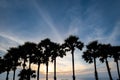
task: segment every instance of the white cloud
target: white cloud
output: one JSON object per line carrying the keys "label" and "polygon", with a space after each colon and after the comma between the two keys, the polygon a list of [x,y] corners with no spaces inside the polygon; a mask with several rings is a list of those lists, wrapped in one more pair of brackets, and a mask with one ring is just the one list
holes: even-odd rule
{"label": "white cloud", "polygon": [[[20,44],[23,44],[24,42],[24,41],[18,38],[16,38],[17,34],[16,36],[14,35],[10,36],[12,35],[9,33],[4,33],[6,32],[2,33],[1,31],[0,36],[1,36],[7,39],[11,40]],[[13,33],[12,32],[12,34],[13,34]]]}
{"label": "white cloud", "polygon": [[55,37],[57,41],[61,43],[62,41],[63,43],[63,41],[62,37],[57,29],[54,24],[52,20],[52,19],[49,14],[43,7],[41,9],[41,4],[40,6],[37,2],[33,1],[34,5],[37,9],[40,15],[41,17],[42,15],[42,17],[46,22],[49,26],[48,27],[52,30],[54,37],[55,35],[54,39]]}

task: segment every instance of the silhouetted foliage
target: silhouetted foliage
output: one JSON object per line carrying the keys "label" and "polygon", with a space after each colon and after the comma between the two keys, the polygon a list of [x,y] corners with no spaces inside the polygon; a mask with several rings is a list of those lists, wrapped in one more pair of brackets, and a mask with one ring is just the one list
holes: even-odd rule
{"label": "silhouetted foliage", "polygon": [[87,48],[88,49],[84,52],[83,53],[82,58],[88,63],[93,63],[94,61],[95,74],[95,79],[98,80],[98,75],[96,65],[96,58],[98,58],[99,57],[98,53],[99,49],[98,46],[98,41],[94,41],[90,43],[86,46]]}
{"label": "silhouetted foliage", "polygon": [[0,57],[0,74],[4,72],[5,72],[4,60],[4,59]]}
{"label": "silhouetted foliage", "polygon": [[118,60],[120,60],[120,46],[113,46],[110,48],[111,52],[111,56],[113,57],[115,64],[116,62],[117,69],[119,80],[120,80],[120,76],[119,65]]}
{"label": "silhouetted foliage", "polygon": [[48,80],[48,68],[51,55],[51,45],[52,41],[51,43],[50,39],[47,38],[43,40],[38,44],[38,47],[41,47],[43,55],[43,60],[44,58],[43,63],[47,64],[46,65],[46,80]]}
{"label": "silhouetted foliage", "polygon": [[108,61],[108,57],[112,56],[111,55],[111,51],[112,53],[111,49],[111,45],[109,44],[99,44],[99,59],[102,63],[105,62],[106,64],[106,68],[107,66],[108,73],[110,80],[113,80],[112,77],[110,70],[109,64]]}
{"label": "silhouetted foliage", "polygon": [[52,49],[51,53],[51,57],[52,63],[54,60],[54,80],[56,80],[56,58],[59,57],[64,58],[62,57],[66,55],[64,51],[62,49],[61,45],[60,45],[56,43],[52,42],[51,45],[51,51]]}
{"label": "silhouetted foliage", "polygon": [[31,75],[31,78],[35,78],[36,76],[35,71],[30,69],[23,69],[23,71],[22,69],[18,75],[20,77],[19,80],[28,80]]}
{"label": "silhouetted foliage", "polygon": [[11,56],[12,64],[13,76],[13,80],[15,80],[15,74],[17,67],[18,66],[22,63],[19,62],[19,59],[20,55],[18,54],[19,50],[18,48],[11,48],[8,50],[8,54],[12,55]]}
{"label": "silhouetted foliage", "polygon": [[73,74],[73,80],[75,80],[75,75],[74,62],[74,54],[75,48],[77,48],[81,50],[82,50],[83,46],[83,44],[80,40],[79,42],[79,38],[75,36],[72,35],[70,36],[66,39],[65,40],[64,47],[65,45],[66,51],[71,51],[72,56],[72,60]]}
{"label": "silhouetted foliage", "polygon": [[[76,48],[81,51],[84,46],[84,45],[81,41],[80,42],[78,37],[72,35],[70,36],[64,40],[64,43],[60,45],[61,44],[53,42],[48,38],[41,40],[38,44],[31,42],[26,42],[22,45],[20,45],[17,47],[12,47],[8,49],[6,54],[4,56],[0,56],[0,74],[6,72],[6,80],[9,80],[9,72],[12,71],[13,71],[13,80],[15,80],[15,74],[18,66],[21,67],[21,70],[18,76],[19,78],[19,80],[29,80],[36,77],[36,71],[37,73],[37,78],[35,79],[39,80],[40,65],[42,64],[46,64],[46,80],[48,80],[48,70],[49,62],[53,62],[54,64],[54,80],[57,80],[56,73],[56,69],[57,57],[63,58],[66,54],[67,52],[71,52],[72,56],[72,60],[73,76],[73,80],[75,80],[75,76],[74,61],[74,52]],[[115,63],[116,63],[117,68],[118,78],[120,79],[119,65],[120,55],[120,46],[113,46],[109,44],[102,44],[97,42],[99,41],[92,41],[92,42],[87,45],[86,44],[86,49],[83,53],[82,58],[88,63],[94,63],[95,73],[95,79],[98,80],[98,75],[96,65],[96,59],[98,58],[100,62],[104,63],[105,61],[108,72],[108,73],[110,80],[113,80],[112,77],[109,66],[108,59],[109,58],[113,58]],[[37,71],[32,70],[31,66],[32,64],[36,64],[38,66]]]}

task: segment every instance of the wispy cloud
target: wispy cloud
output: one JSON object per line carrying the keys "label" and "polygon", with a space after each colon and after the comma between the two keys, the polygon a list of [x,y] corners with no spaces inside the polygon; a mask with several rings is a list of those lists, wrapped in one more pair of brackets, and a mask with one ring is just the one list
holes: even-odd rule
{"label": "wispy cloud", "polygon": [[23,41],[14,37],[9,35],[8,33],[8,36],[5,32],[5,34],[0,33],[0,55],[2,56],[7,52],[7,48],[8,49],[11,47],[16,47],[21,44],[23,44]]}
{"label": "wispy cloud", "polygon": [[[34,1],[35,2],[33,2],[35,7],[37,8],[40,15],[41,17],[42,15],[42,17],[46,22],[48,25],[48,26],[51,30],[52,33],[53,31],[54,38],[56,38],[58,42],[63,42],[63,40],[59,32],[56,27],[55,27],[53,22],[52,19],[47,11],[48,10],[45,10],[43,6],[39,5],[38,3]],[[41,9],[41,7],[42,7],[42,8]]]}

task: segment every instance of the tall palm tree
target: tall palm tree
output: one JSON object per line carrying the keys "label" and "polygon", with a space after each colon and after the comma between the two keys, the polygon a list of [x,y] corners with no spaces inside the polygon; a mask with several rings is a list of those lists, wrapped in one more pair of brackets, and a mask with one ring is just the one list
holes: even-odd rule
{"label": "tall palm tree", "polygon": [[71,51],[72,56],[72,60],[73,74],[73,80],[75,80],[75,75],[74,62],[74,54],[75,48],[79,48],[81,51],[83,47],[83,44],[80,40],[79,42],[79,38],[75,36],[72,35],[70,36],[66,39],[65,40],[66,51]]}
{"label": "tall palm tree", "polygon": [[82,57],[86,62],[90,63],[94,62],[95,74],[95,79],[98,80],[98,75],[96,65],[96,59],[98,56],[98,42],[96,41],[94,41],[92,42],[86,46],[87,48],[87,49],[82,56]]}
{"label": "tall palm tree", "polygon": [[47,64],[46,65],[46,80],[48,80],[48,70],[49,60],[51,56],[51,43],[50,39],[47,38],[43,40],[38,44],[38,47],[41,47],[43,55],[43,60],[44,58],[43,63]]}
{"label": "tall palm tree", "polygon": [[[25,42],[23,45],[19,46],[19,47],[20,60],[23,60],[23,70],[25,70],[26,62],[29,62],[29,67],[28,67],[30,71],[31,69],[31,63],[33,63],[33,58],[31,58],[35,56],[35,52],[37,45],[35,43],[31,42]],[[28,80],[30,80],[30,74],[28,77]]]}
{"label": "tall palm tree", "polygon": [[12,69],[12,65],[13,65],[12,61],[11,54],[7,53],[4,57],[4,63],[5,71],[7,71],[6,80],[10,79],[8,78],[10,70]]}
{"label": "tall palm tree", "polygon": [[33,58],[31,57],[35,55],[35,51],[37,46],[35,43],[31,42],[25,42],[24,46],[25,50],[26,54],[27,52],[27,57],[29,60],[29,70],[31,67],[32,60]]}
{"label": "tall palm tree", "polygon": [[109,64],[108,61],[108,57],[112,56],[111,55],[110,52],[111,54],[111,45],[109,44],[99,44],[99,58],[101,62],[105,62],[106,64],[107,69],[110,80],[113,80],[110,70]]}
{"label": "tall palm tree", "polygon": [[13,71],[13,80],[15,80],[15,73],[18,65],[19,67],[20,63],[19,61],[18,61],[20,56],[19,56],[18,52],[18,48],[14,47],[13,49],[13,47],[11,48],[8,50],[7,50],[9,54],[11,54],[12,63],[13,63],[12,67]]}
{"label": "tall palm tree", "polygon": [[54,80],[57,80],[56,73],[56,59],[57,57],[61,57],[61,58],[65,55],[66,55],[64,50],[63,52],[62,46],[56,43],[52,42],[51,47],[52,45],[51,50],[52,50],[51,57],[52,63],[54,60]]}
{"label": "tall palm tree", "polygon": [[111,55],[113,58],[116,64],[117,68],[118,75],[119,79],[120,80],[120,76],[119,65],[118,60],[120,60],[120,46],[112,46],[110,50],[111,50]]}
{"label": "tall palm tree", "polygon": [[[21,77],[20,78],[19,80],[26,80],[24,79],[29,80],[27,79],[26,78],[26,74],[25,76],[26,72],[26,62],[28,62],[27,58],[28,59],[27,53],[28,54],[27,50],[26,52],[26,47],[24,43],[23,45],[19,45],[18,47],[19,49],[19,53],[20,57],[19,60],[21,61],[23,69],[22,68],[21,72],[17,75]],[[22,76],[22,74],[23,74],[23,75]],[[28,77],[27,76],[27,78],[28,78]]]}
{"label": "tall palm tree", "polygon": [[37,74],[37,80],[39,80],[40,65],[43,63],[43,55],[41,46],[39,44],[39,47],[36,47],[35,55],[34,59],[34,63],[38,65]]}
{"label": "tall palm tree", "polygon": [[[37,46],[35,43],[31,42],[27,42],[24,44],[25,52],[27,53],[27,57],[29,60],[29,71],[31,68],[31,63],[33,62],[32,58],[33,59],[32,57],[34,57],[36,48]],[[30,74],[28,77],[28,80],[30,80]]]}

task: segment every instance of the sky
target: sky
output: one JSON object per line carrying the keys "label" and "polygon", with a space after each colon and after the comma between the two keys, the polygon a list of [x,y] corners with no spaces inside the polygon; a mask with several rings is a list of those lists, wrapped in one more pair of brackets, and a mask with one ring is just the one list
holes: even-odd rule
{"label": "sky", "polygon": [[[6,50],[10,47],[14,47],[23,44],[27,41],[38,43],[42,40],[46,38],[50,38],[51,40],[52,41],[60,43],[63,43],[64,39],[68,37],[70,35],[75,35],[79,37],[81,41],[85,43],[85,45],[94,40],[97,40],[102,43],[110,43],[113,45],[120,45],[120,0],[0,0],[0,56],[3,56],[6,52]],[[82,52],[76,49],[75,54],[75,66],[76,76],[77,78],[86,77],[94,77],[94,71],[93,64],[88,64],[81,58]],[[57,61],[57,69],[58,75],[59,77],[63,76],[66,78],[72,78],[72,71],[71,54],[68,53],[63,59],[58,58]],[[98,67],[99,76],[104,77],[108,76],[106,72],[106,69],[105,64],[101,64],[98,60],[97,68]],[[116,66],[115,64],[112,60],[108,63],[110,63],[111,69],[113,76],[114,77],[116,77]],[[52,71],[53,73],[53,65],[54,64],[50,63],[49,70],[49,75],[53,76]],[[45,71],[45,66],[43,65],[42,64],[41,75],[44,75]],[[34,69],[36,69],[36,66],[33,66]],[[0,75],[1,78],[4,75]],[[101,74],[106,74],[104,75]]]}

